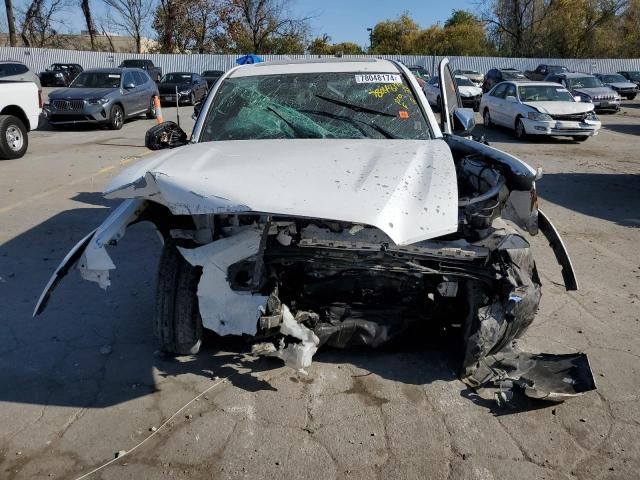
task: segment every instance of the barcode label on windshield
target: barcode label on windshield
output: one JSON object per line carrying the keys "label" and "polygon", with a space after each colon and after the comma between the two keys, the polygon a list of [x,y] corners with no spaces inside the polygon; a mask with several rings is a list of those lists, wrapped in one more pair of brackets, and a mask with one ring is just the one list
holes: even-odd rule
{"label": "barcode label on windshield", "polygon": [[359,74],[355,75],[355,79],[356,83],[402,83],[400,74],[390,74],[378,73],[376,74]]}

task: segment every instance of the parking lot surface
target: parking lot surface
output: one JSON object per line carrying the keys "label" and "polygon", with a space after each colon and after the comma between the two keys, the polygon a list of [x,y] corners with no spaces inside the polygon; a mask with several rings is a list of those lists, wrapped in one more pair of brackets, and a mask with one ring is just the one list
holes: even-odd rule
{"label": "parking lot surface", "polygon": [[[143,134],[155,122],[143,119],[129,120],[121,131],[86,128],[53,131],[46,128],[30,133],[30,149],[23,159],[0,162],[0,479],[77,478],[113,459],[117,452],[131,452],[87,477],[101,479],[209,478],[374,479],[635,479],[640,471],[640,193],[640,103],[627,101],[621,113],[602,116],[603,130],[585,143],[554,139],[519,142],[508,131],[475,129],[494,145],[545,171],[538,185],[541,206],[558,226],[572,256],[581,287],[577,292],[565,293],[559,269],[543,237],[532,241],[543,283],[543,300],[536,320],[520,343],[523,350],[558,353],[585,351],[589,356],[599,390],[561,404],[519,401],[505,408],[476,396],[457,379],[455,355],[438,340],[426,339],[381,350],[325,350],[316,354],[307,376],[283,367],[279,360],[251,358],[243,341],[208,344],[197,357],[165,358],[156,354],[152,326],[155,274],[161,244],[150,225],[132,226],[123,242],[110,250],[117,266],[107,293],[73,273],[60,286],[43,316],[33,319],[31,313],[44,284],[69,248],[101,222],[117,202],[105,200],[99,193],[113,175],[147,154]],[[182,124],[191,129],[190,108],[181,108]],[[165,109],[165,119],[175,119],[175,109]]]}

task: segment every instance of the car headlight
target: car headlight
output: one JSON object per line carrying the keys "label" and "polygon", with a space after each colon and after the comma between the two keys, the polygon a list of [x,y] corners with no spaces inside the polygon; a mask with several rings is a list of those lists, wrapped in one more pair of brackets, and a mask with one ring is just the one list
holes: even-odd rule
{"label": "car headlight", "polygon": [[527,116],[529,120],[540,121],[551,121],[554,119],[549,115],[544,113],[536,112],[528,112]]}
{"label": "car headlight", "polygon": [[581,102],[586,102],[590,103],[592,102],[592,98],[588,95],[582,93],[578,93],[578,95],[581,99]]}
{"label": "car headlight", "polygon": [[585,117],[586,120],[595,121],[599,121],[599,119],[595,113],[594,111],[591,111],[587,113]]}
{"label": "car headlight", "polygon": [[187,90],[182,90],[178,92],[182,95],[188,95],[192,92],[191,91],[190,89],[185,89]]}
{"label": "car headlight", "polygon": [[109,100],[104,98],[99,98],[95,99],[91,99],[87,100],[87,103],[91,105],[103,105],[107,103],[108,103]]}

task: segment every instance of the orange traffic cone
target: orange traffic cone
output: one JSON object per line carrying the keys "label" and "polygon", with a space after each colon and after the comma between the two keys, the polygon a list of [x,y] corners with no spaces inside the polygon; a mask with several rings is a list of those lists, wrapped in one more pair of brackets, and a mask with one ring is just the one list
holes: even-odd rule
{"label": "orange traffic cone", "polygon": [[163,119],[160,100],[159,96],[154,96],[154,101],[153,99],[155,113],[156,115],[156,119],[158,124],[163,123]]}

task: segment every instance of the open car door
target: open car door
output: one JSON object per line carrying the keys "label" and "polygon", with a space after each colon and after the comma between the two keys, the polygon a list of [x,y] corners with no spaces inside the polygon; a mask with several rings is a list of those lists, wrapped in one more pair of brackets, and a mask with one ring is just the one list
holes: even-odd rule
{"label": "open car door", "polygon": [[463,108],[457,84],[449,63],[448,59],[444,58],[438,66],[439,84],[441,102],[440,121],[440,127],[443,134],[448,135],[454,134],[464,136],[469,134],[475,125],[475,115],[472,109],[467,109]]}

